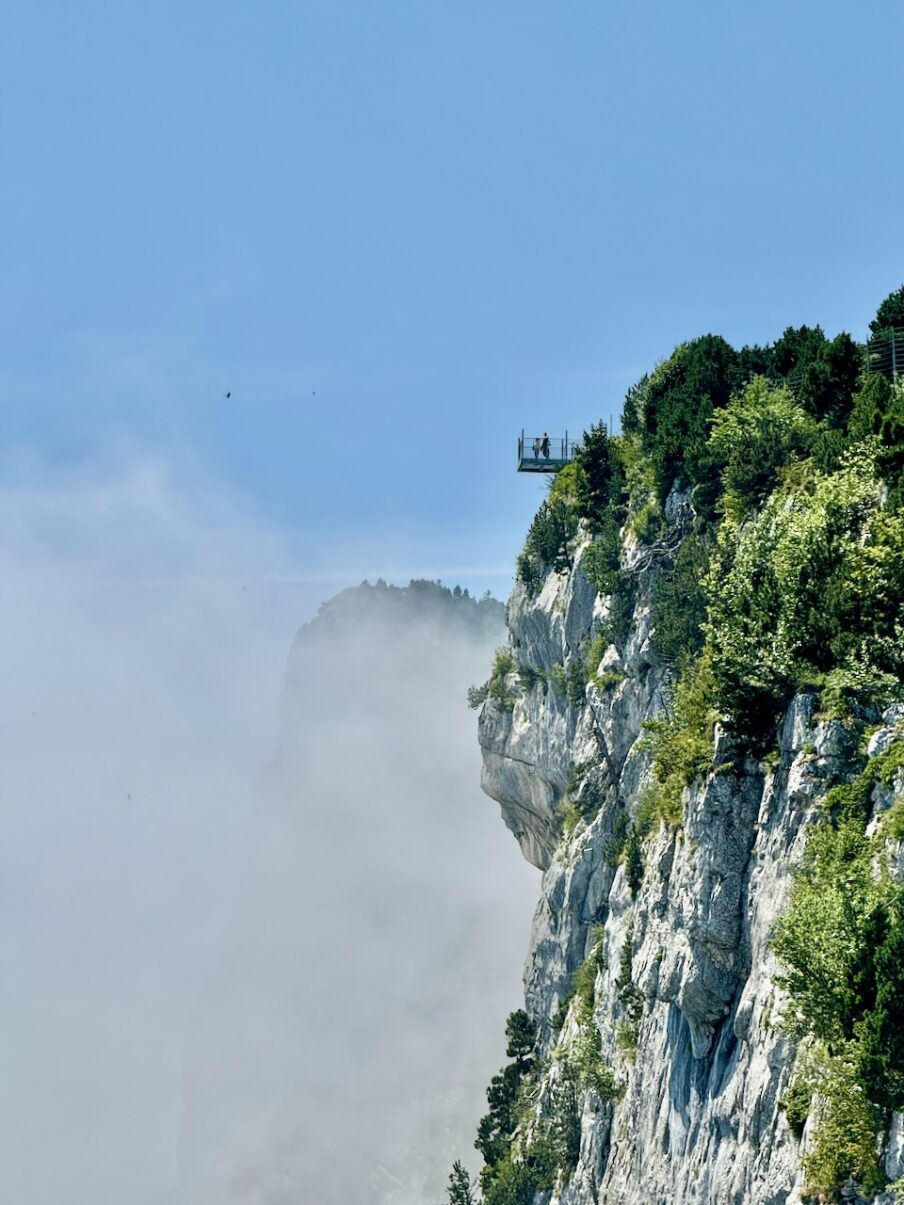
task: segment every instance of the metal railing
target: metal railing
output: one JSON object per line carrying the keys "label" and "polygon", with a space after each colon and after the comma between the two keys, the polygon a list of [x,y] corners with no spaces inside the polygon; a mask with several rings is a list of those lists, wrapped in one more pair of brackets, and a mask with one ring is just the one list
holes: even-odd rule
{"label": "metal railing", "polygon": [[894,328],[890,327],[869,338],[867,345],[867,363],[869,371],[883,374],[891,381],[896,382],[899,375],[904,375],[904,328]]}
{"label": "metal railing", "polygon": [[563,437],[551,437],[546,434],[534,436],[526,436],[523,430],[518,441],[518,455],[519,467],[523,462],[551,463],[559,466],[572,460],[581,440],[569,438],[568,433]]}

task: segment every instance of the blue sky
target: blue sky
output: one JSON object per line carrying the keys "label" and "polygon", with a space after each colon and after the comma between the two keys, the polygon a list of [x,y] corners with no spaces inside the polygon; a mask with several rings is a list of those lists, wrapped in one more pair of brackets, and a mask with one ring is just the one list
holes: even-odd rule
{"label": "blue sky", "polygon": [[0,52],[0,206],[5,217],[0,300],[0,404],[6,476],[103,472],[127,455],[157,455],[185,480],[215,483],[250,516],[285,536],[286,571],[322,581],[323,596],[366,572],[434,571],[501,594],[541,489],[513,472],[514,442],[520,427],[573,431],[618,411],[626,387],[682,339],[713,330],[738,343],[773,339],[787,324],[811,323],[861,336],[880,299],[904,281],[900,81],[904,10],[899,2],[595,2],[265,2],[48,3],[9,7]]}

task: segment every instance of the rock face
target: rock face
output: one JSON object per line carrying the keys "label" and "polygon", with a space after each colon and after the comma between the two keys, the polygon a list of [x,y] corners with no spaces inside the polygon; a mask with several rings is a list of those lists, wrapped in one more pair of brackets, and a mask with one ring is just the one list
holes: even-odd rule
{"label": "rock face", "polygon": [[[551,1205],[791,1205],[799,1200],[801,1144],[791,1131],[781,1105],[793,1068],[796,1049],[779,1024],[784,1003],[769,934],[787,902],[791,868],[801,856],[807,826],[815,822],[828,784],[842,776],[851,753],[848,734],[838,722],[819,723],[811,696],[795,697],[781,726],[778,754],[766,764],[732,757],[727,736],[717,729],[712,770],[684,792],[684,825],[651,833],[643,847],[643,879],[633,899],[624,864],[610,853],[620,815],[634,816],[652,765],[643,723],[661,716],[668,700],[668,675],[651,646],[650,606],[657,565],[646,549],[624,547],[621,568],[634,577],[634,602],[628,636],[607,649],[583,698],[560,685],[605,618],[611,600],[599,597],[582,570],[580,549],[570,572],[549,574],[536,597],[517,584],[506,612],[512,650],[521,674],[510,675],[511,709],[491,699],[483,707],[479,724],[484,790],[501,804],[503,816],[529,861],[544,870],[542,896],[536,912],[525,972],[526,1003],[548,1055],[558,1034],[554,1016],[591,947],[602,948],[606,967],[597,974],[594,1013],[604,1056],[624,1090],[611,1105],[584,1093],[579,1160],[567,1182],[536,1198]],[[593,765],[602,806],[564,836],[561,811],[574,766]],[[631,942],[630,975],[644,998],[634,1054],[617,1041],[627,1016],[618,983],[624,943]],[[888,1142],[887,1169],[891,1177],[904,1171],[900,1117],[896,1117]],[[891,708],[870,744],[870,754],[881,752],[902,715]]]}

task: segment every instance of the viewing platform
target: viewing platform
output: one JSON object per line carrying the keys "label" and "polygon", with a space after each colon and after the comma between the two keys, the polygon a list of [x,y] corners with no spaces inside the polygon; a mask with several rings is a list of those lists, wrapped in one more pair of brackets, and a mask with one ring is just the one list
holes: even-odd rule
{"label": "viewing platform", "polygon": [[518,441],[518,472],[554,473],[566,466],[574,457],[575,452],[581,441],[569,439],[568,433],[562,438],[552,438],[545,434],[532,437],[526,436],[523,429]]}

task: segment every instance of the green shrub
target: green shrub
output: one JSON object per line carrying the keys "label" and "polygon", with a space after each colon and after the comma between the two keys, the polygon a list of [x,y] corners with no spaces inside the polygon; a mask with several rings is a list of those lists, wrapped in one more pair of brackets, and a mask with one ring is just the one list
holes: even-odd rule
{"label": "green shrub", "polygon": [[904,739],[895,739],[881,754],[869,760],[864,768],[851,782],[837,785],[827,792],[824,801],[824,809],[836,823],[842,820],[855,820],[864,826],[871,817],[873,792],[878,783],[889,789],[893,786],[900,770],[904,769]]}
{"label": "green shrub", "polygon": [[639,1040],[639,1022],[621,1021],[617,1024],[616,1033],[616,1042],[618,1047],[630,1062],[635,1061]]}
{"label": "green shrub", "polygon": [[618,524],[623,516],[626,488],[625,472],[617,438],[610,437],[602,423],[591,427],[576,450],[574,461],[574,490],[577,513],[586,520],[591,532],[599,532],[613,520]]}
{"label": "green shrub", "polygon": [[571,992],[572,998],[576,998],[581,1006],[585,1009],[592,1010],[595,997],[595,987],[597,976],[607,966],[603,950],[603,938],[601,934],[596,937],[595,942],[589,954],[575,972],[572,979]]}
{"label": "green shrub", "polygon": [[[784,1024],[792,1033],[821,1040],[828,1063],[815,1088],[826,1101],[807,1170],[813,1184],[827,1192],[850,1173],[861,1180],[873,1174],[865,1154],[868,1133],[874,1149],[878,1127],[892,1110],[904,1108],[904,887],[893,883],[881,866],[885,828],[867,836],[874,784],[893,785],[904,761],[904,741],[897,741],[872,760],[853,782],[835,787],[825,796],[826,821],[809,831],[801,865],[794,870],[788,909],[776,925],[772,945],[786,968],[778,980],[791,997]],[[839,1132],[847,1130],[848,1140],[839,1143]],[[808,1084],[800,1084],[798,1094],[803,1095]]]}
{"label": "green shrub", "polygon": [[579,1032],[570,1052],[570,1059],[581,1086],[594,1091],[604,1101],[614,1101],[620,1094],[620,1087],[611,1068],[604,1060],[602,1054],[601,1038],[590,1010],[579,1008]]}
{"label": "green shrub", "polygon": [[562,572],[570,570],[572,563],[571,544],[577,532],[577,514],[572,504],[560,495],[551,493],[541,504],[530,526],[523,551],[518,560],[518,576],[531,594],[536,593],[549,571]]}
{"label": "green shrub", "polygon": [[567,799],[559,806],[558,815],[562,833],[566,838],[571,836],[583,818],[581,810],[574,801]]}
{"label": "green shrub", "polygon": [[559,695],[564,699],[567,699],[568,691],[568,678],[564,664],[560,663],[555,663],[548,673],[548,681]]}
{"label": "green shrub", "polygon": [[470,686],[467,696],[469,707],[476,709],[488,698],[492,699],[505,711],[510,712],[514,709],[515,698],[511,693],[506,681],[508,676],[515,668],[513,652],[506,647],[500,647],[496,652],[490,677],[486,683],[480,687]]}
{"label": "green shrub", "polygon": [[873,334],[878,334],[890,327],[904,328],[904,284],[901,287],[890,294],[884,299],[878,308],[876,316],[869,324],[870,330]]}
{"label": "green shrub", "polygon": [[616,868],[621,864],[629,827],[628,813],[622,809],[616,817],[611,832],[603,842],[602,850],[604,863],[612,868]]}
{"label": "green shrub", "polygon": [[521,1163],[514,1162],[511,1157],[507,1157],[496,1166],[492,1176],[485,1178],[481,1177],[483,1205],[534,1205],[535,1193],[541,1189],[538,1176],[533,1169]]}
{"label": "green shrub", "polygon": [[713,464],[719,466],[723,491],[717,507],[733,522],[739,523],[752,511],[758,508],[775,487],[781,467],[793,458],[801,458],[807,454],[816,436],[817,425],[795,401],[788,388],[772,388],[764,377],[757,377],[725,407],[714,414],[707,448]]}
{"label": "green shrub", "polygon": [[560,1077],[550,1086],[547,1111],[538,1128],[539,1133],[530,1147],[533,1152],[542,1144],[549,1153],[551,1163],[568,1178],[576,1168],[580,1152],[581,1138],[581,1116],[577,1077],[572,1068],[565,1061],[561,1066]]}
{"label": "green shrub", "polygon": [[626,1014],[625,1018],[619,1025],[617,1033],[617,1042],[625,1054],[633,1060],[637,1049],[640,1026],[644,1008],[644,998],[642,993],[633,982],[633,947],[634,927],[633,922],[628,927],[620,956],[619,974],[615,984],[619,1001]]}
{"label": "green shrub", "polygon": [[589,682],[597,682],[597,671],[610,642],[607,629],[597,632],[587,646],[585,658]]}
{"label": "green shrub", "polygon": [[889,907],[881,918],[877,915],[873,928],[876,945],[872,961],[876,984],[874,1005],[863,1018],[858,1055],[858,1080],[864,1084],[870,1099],[886,1113],[904,1108],[904,918],[902,914],[902,893],[898,892],[897,906]]}
{"label": "green shrub", "polygon": [[813,1194],[837,1192],[851,1175],[862,1187],[869,1197],[881,1189],[884,1181],[877,1164],[876,1145],[878,1117],[857,1079],[853,1066],[843,1056],[828,1059],[818,1087],[822,1099],[820,1121],[814,1133],[812,1150],[802,1158],[808,1191]]}
{"label": "green shrub", "polygon": [[698,661],[687,668],[676,687],[672,714],[664,720],[645,722],[649,745],[653,755],[653,782],[642,795],[636,819],[637,828],[641,837],[659,822],[679,826],[683,817],[682,791],[713,766],[713,737],[716,714],[713,703],[714,681],[708,652],[704,652]]}
{"label": "green shrub", "polygon": [[726,404],[732,391],[737,355],[727,342],[718,336],[707,335],[678,347],[668,359],[654,371],[645,389],[643,439],[645,448],[653,467],[659,500],[664,502],[673,484],[680,479],[692,486],[706,479],[708,469],[707,442],[712,413]]}
{"label": "green shrub", "polygon": [[845,818],[835,828],[830,822],[817,826],[809,833],[803,860],[794,871],[788,911],[777,922],[773,944],[778,957],[788,968],[779,981],[792,998],[794,1008],[787,1021],[794,1032],[811,1035],[828,1042],[848,1040],[854,1036],[854,1027],[873,991],[867,987],[864,1000],[862,974],[866,943],[879,889],[871,871],[872,849],[861,820]]}
{"label": "green shrub", "polygon": [[667,665],[680,668],[699,655],[704,643],[704,625],[707,615],[707,603],[705,581],[712,550],[712,541],[703,534],[696,531],[684,539],[676,555],[673,567],[659,578],[654,588],[651,617],[653,625],[652,643],[660,660]]}
{"label": "green shrub", "polygon": [[812,1107],[812,1102],[816,1084],[812,1076],[805,1074],[796,1074],[792,1080],[785,1095],[779,1103],[786,1116],[790,1129],[797,1139],[801,1138]]}
{"label": "green shrub", "polygon": [[852,398],[862,367],[862,353],[849,335],[843,333],[829,341],[819,326],[812,328],[803,326],[799,328],[788,328],[768,352],[769,366],[766,374],[786,381],[795,397],[811,415],[837,427],[844,422],[851,408]]}
{"label": "green shrub", "polygon": [[626,879],[631,893],[632,899],[636,898],[642,884],[644,873],[644,862],[641,841],[636,825],[631,825],[626,836],[624,854]]}
{"label": "green shrub", "polygon": [[581,569],[598,593],[605,596],[612,594],[618,584],[621,546],[618,520],[611,512],[607,512],[606,516],[601,520],[596,538],[584,551],[580,563]]}
{"label": "green shrub", "polygon": [[629,523],[629,530],[641,544],[651,544],[662,535],[665,522],[661,507],[654,501],[647,501],[632,516]]}
{"label": "green shrub", "polygon": [[587,669],[583,659],[580,654],[576,652],[569,660],[566,670],[566,680],[565,695],[570,705],[577,708],[583,707],[586,702]]}
{"label": "green shrub", "polygon": [[720,711],[729,715],[738,729],[765,739],[794,690],[822,680],[836,670],[835,691],[843,694],[845,681],[872,694],[863,700],[882,707],[899,695],[904,666],[901,616],[904,605],[904,513],[882,510],[882,486],[876,471],[877,444],[867,441],[850,450],[837,473],[816,476],[809,493],[773,494],[759,515],[737,531],[723,525],[707,582],[710,603],[706,629],[711,650],[716,702]]}

